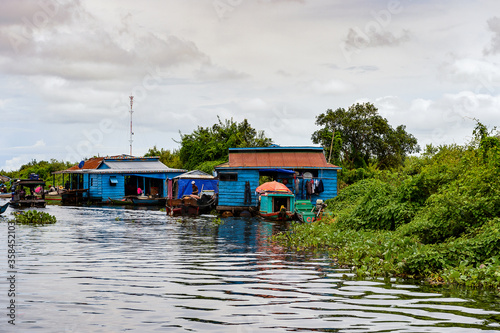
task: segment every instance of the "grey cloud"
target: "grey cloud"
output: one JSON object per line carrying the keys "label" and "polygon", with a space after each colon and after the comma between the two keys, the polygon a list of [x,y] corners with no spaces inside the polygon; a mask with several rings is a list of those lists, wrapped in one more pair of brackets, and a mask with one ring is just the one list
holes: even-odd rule
{"label": "grey cloud", "polygon": [[498,17],[492,17],[487,21],[489,30],[493,33],[493,36],[491,40],[491,44],[490,47],[485,49],[484,52],[485,55],[494,54],[496,54],[500,52],[500,18]]}
{"label": "grey cloud", "polygon": [[402,43],[410,40],[410,34],[408,30],[403,30],[399,37],[390,32],[381,30],[371,30],[363,32],[358,28],[354,29],[350,28],[346,37],[344,40],[345,45],[345,49],[349,51],[356,50],[373,47],[396,46]]}
{"label": "grey cloud", "polygon": [[245,73],[229,69],[216,65],[212,64],[209,62],[202,65],[195,73],[196,78],[202,81],[216,81],[235,80],[244,79],[249,77],[249,75]]}
{"label": "grey cloud", "polygon": [[375,66],[366,65],[364,66],[352,66],[347,68],[347,70],[352,71],[358,72],[362,73],[370,71],[375,71],[379,70],[379,67]]}
{"label": "grey cloud", "polygon": [[[7,73],[29,75],[52,75],[74,80],[109,79],[120,76],[134,75],[135,71],[144,73],[144,66],[159,66],[166,68],[186,64],[201,64],[209,61],[208,56],[201,52],[193,42],[183,40],[175,36],[160,36],[149,31],[131,26],[126,17],[121,22],[110,28],[85,11],[78,2],[73,2],[71,6],[52,1],[52,5],[46,4],[51,0],[43,0],[47,9],[45,17],[50,17],[49,9],[53,11],[53,16],[45,24],[32,25],[18,16],[27,17],[37,8],[14,9],[16,6],[7,6],[11,13],[3,12],[3,16],[14,18],[18,17],[17,21],[13,19],[11,25],[0,25],[0,55],[4,56],[3,70]],[[9,5],[13,0],[8,0]]]}

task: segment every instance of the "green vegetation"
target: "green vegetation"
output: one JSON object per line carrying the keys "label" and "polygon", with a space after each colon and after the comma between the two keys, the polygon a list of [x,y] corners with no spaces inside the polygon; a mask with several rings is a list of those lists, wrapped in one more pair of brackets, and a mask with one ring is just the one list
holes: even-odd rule
{"label": "green vegetation", "polygon": [[[53,178],[52,172],[64,170],[74,165],[74,163],[59,161],[52,159],[49,161],[38,161],[34,160],[22,166],[18,171],[7,172],[3,170],[0,171],[0,174],[10,177],[12,179],[27,179],[31,173],[37,174],[42,180],[46,181],[47,186],[54,185],[62,185],[62,175],[55,175]],[[6,184],[9,191],[10,189],[10,185]],[[55,183],[53,183],[54,178],[55,178]]]}
{"label": "green vegetation", "polygon": [[437,147],[428,146],[422,156],[408,158],[404,167],[394,171],[371,168],[348,171],[360,178],[340,192],[339,196],[328,201],[329,217],[311,225],[295,225],[290,233],[277,236],[278,241],[293,248],[328,251],[340,264],[354,266],[358,276],[393,276],[417,278],[424,278],[433,283],[445,283],[500,288],[500,140],[478,122],[474,134],[475,139],[469,144],[464,146],[453,145]]}
{"label": "green vegetation", "polygon": [[272,143],[272,139],[265,137],[264,132],[255,130],[245,118],[240,124],[232,120],[234,119],[222,121],[218,117],[218,122],[211,127],[204,128],[199,126],[192,134],[181,135],[181,147],[179,153],[183,168],[190,170],[197,169],[210,173],[216,165],[227,162],[228,158],[228,148],[255,147],[264,147],[268,146]]}
{"label": "green vegetation", "polygon": [[12,214],[14,217],[13,221],[17,224],[40,225],[48,224],[52,224],[56,223],[56,217],[47,213],[34,210],[29,210],[25,212],[13,212]]}
{"label": "green vegetation", "polygon": [[176,150],[171,151],[167,149],[168,150],[164,150],[162,147],[159,151],[156,146],[156,144],[154,147],[149,149],[147,153],[143,156],[146,157],[159,157],[160,161],[167,166],[171,168],[178,169],[182,169],[182,163],[180,159],[179,152],[180,151]]}
{"label": "green vegetation", "polygon": [[190,134],[181,134],[180,149],[171,151],[162,149],[158,150],[157,146],[151,147],[145,156],[160,156],[160,161],[169,167],[174,168],[192,170],[196,169],[211,174],[216,166],[228,161],[228,148],[255,147],[265,147],[272,144],[272,139],[265,137],[264,132],[255,130],[251,126],[246,119],[239,123],[232,119],[223,121],[218,116],[218,123],[206,128],[200,126]]}
{"label": "green vegetation", "polygon": [[334,111],[330,109],[316,117],[316,125],[323,127],[319,130],[314,132],[312,136],[313,143],[322,144],[329,162],[331,157],[331,162],[348,169],[365,167],[371,163],[375,163],[379,169],[387,169],[401,166],[408,154],[414,153],[420,150],[415,137],[407,133],[403,124],[394,129],[390,126],[387,120],[378,114],[378,109],[371,103],[358,103],[346,109],[340,108]]}

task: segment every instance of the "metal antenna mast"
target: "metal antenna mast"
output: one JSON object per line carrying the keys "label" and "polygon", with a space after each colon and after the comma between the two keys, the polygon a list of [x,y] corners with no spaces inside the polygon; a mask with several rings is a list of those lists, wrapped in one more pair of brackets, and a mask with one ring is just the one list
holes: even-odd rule
{"label": "metal antenna mast", "polygon": [[130,145],[130,156],[132,156],[132,146],[133,140],[132,136],[134,135],[132,125],[133,103],[133,96],[129,96],[130,100],[130,141],[129,139]]}

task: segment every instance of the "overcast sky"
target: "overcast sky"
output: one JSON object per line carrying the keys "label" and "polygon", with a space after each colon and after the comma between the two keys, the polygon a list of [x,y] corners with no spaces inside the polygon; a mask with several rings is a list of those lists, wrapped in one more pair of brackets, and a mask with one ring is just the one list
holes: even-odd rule
{"label": "overcast sky", "polygon": [[129,154],[130,110],[129,96],[134,94],[133,133],[133,155],[142,156],[151,147],[178,149],[179,132],[189,134],[198,126],[211,126],[220,117],[241,121],[246,117],[254,128],[262,130],[279,145],[311,145],[311,134],[316,130],[315,117],[328,109],[347,108],[356,102],[372,102],[393,127],[403,124],[422,146],[454,143],[462,144],[470,140],[475,118],[491,127],[500,124],[500,2],[496,0],[413,1],[337,0],[103,0],[68,1],[60,0],[0,0],[0,106],[2,130],[0,137],[0,170],[16,170],[25,162],[54,159],[76,162],[86,157]]}

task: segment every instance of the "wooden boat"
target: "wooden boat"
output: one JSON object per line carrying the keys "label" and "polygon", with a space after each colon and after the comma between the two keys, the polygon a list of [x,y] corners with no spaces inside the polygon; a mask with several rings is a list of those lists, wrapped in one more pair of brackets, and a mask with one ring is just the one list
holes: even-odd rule
{"label": "wooden boat", "polygon": [[144,196],[131,196],[130,198],[131,200],[134,205],[151,206],[165,206],[167,201],[166,198],[159,198]]}
{"label": "wooden boat", "polygon": [[199,215],[199,207],[197,203],[197,196],[189,195],[184,197],[180,199],[167,199],[166,209],[167,215],[172,216],[195,216]]}
{"label": "wooden boat", "polygon": [[260,198],[259,215],[265,219],[274,220],[285,221],[292,220],[294,216],[294,208],[295,196],[291,193],[273,193],[268,192],[260,194]]}
{"label": "wooden boat", "polygon": [[48,202],[58,202],[62,200],[62,196],[58,194],[51,194],[49,193],[45,195],[45,200]]}
{"label": "wooden boat", "polygon": [[[12,186],[13,191],[12,198],[10,202],[10,206],[17,208],[34,207],[38,207],[43,208],[46,206],[44,186],[45,186],[45,181],[38,179],[22,179],[14,182]],[[27,194],[26,190],[29,190],[30,194]]]}
{"label": "wooden boat", "polygon": [[4,213],[8,207],[10,203],[8,201],[5,205],[1,206],[0,207],[0,214]]}
{"label": "wooden boat", "polygon": [[12,193],[1,193],[0,196],[0,198],[9,199],[13,198],[12,197]]}
{"label": "wooden boat", "polygon": [[259,215],[265,219],[285,221],[293,219],[294,213],[294,209],[295,197],[285,184],[274,181],[265,183],[256,188],[256,191],[259,195]]}
{"label": "wooden boat", "polygon": [[166,207],[167,215],[174,216],[194,216],[202,214],[208,213],[216,207],[217,198],[217,194],[212,191],[202,191],[200,196],[194,195],[187,195],[182,198],[178,199],[168,199]]}
{"label": "wooden boat", "polygon": [[122,206],[125,205],[133,205],[133,203],[131,199],[127,197],[124,198],[119,200],[115,199],[112,199],[108,197],[108,201],[107,199],[106,203],[109,204]]}
{"label": "wooden boat", "polygon": [[295,203],[295,217],[299,222],[306,223],[310,223],[321,220],[324,208],[326,207],[322,200],[318,200],[315,206],[313,206],[310,200],[297,200]]}

